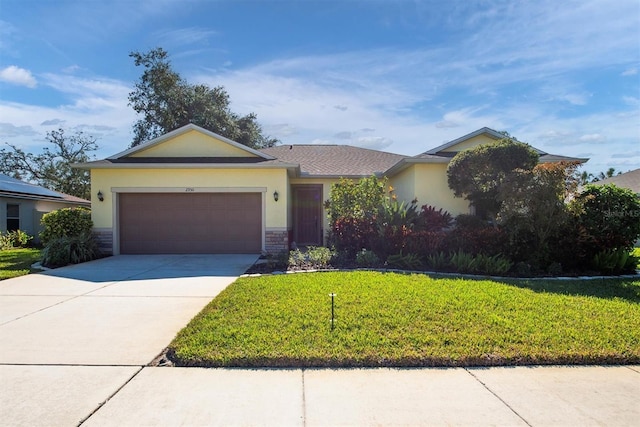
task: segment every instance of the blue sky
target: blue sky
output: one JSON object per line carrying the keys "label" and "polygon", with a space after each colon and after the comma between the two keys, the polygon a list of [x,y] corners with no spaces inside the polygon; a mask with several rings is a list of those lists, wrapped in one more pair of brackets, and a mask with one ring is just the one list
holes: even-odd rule
{"label": "blue sky", "polygon": [[46,132],[61,127],[69,131],[80,129],[97,137],[101,158],[128,148],[136,115],[127,104],[127,96],[141,73],[127,54],[160,46],[169,51],[174,69],[190,82],[224,86],[230,95],[233,110],[241,114],[255,112],[266,133],[286,143],[318,143],[349,144],[413,156],[485,126],[506,132],[547,152],[591,158],[584,169],[594,173],[613,167],[622,172],[640,167],[640,3],[636,0],[529,1],[507,0],[464,1],[460,0],[317,1],[79,0],[0,0],[0,142],[12,143],[32,152],[41,150]]}

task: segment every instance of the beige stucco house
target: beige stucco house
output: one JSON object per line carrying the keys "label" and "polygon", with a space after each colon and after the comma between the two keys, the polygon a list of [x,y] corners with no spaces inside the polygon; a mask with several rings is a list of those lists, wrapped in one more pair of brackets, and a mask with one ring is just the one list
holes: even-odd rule
{"label": "beige stucco house", "polygon": [[[194,125],[190,124],[103,160],[76,165],[91,170],[92,194],[92,216],[96,233],[105,252],[116,254],[161,253],[273,253],[289,248],[292,241],[300,245],[323,245],[328,224],[322,203],[328,199],[331,185],[342,177],[355,179],[372,175],[388,177],[399,198],[408,201],[417,198],[420,204],[429,204],[446,210],[454,215],[471,212],[467,200],[455,197],[448,187],[446,173],[447,164],[458,151],[502,138],[503,134],[484,128],[414,157],[343,145],[285,145],[259,150],[252,149]],[[541,161],[584,160],[551,155],[540,151]]]}
{"label": "beige stucco house", "polygon": [[59,209],[73,207],[90,207],[90,202],[86,200],[22,181],[0,173],[0,233],[19,229],[34,237],[36,242],[38,241],[38,233],[43,229],[40,222],[44,214]]}

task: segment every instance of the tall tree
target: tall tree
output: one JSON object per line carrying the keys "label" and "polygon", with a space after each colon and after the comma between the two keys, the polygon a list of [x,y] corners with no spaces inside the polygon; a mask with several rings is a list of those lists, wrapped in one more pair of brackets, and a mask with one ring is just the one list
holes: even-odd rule
{"label": "tall tree", "polygon": [[86,199],[90,198],[90,172],[86,170],[74,169],[71,165],[92,160],[93,156],[89,155],[98,148],[94,137],[79,131],[71,135],[65,135],[65,131],[61,128],[47,133],[46,138],[51,147],[45,147],[42,153],[38,154],[28,153],[12,144],[6,143],[9,148],[0,150],[0,171],[15,178],[31,182],[49,189]]}
{"label": "tall tree", "polygon": [[596,182],[619,175],[623,172],[619,171],[616,174],[616,172],[615,168],[611,167],[606,170],[607,171],[601,172],[595,177],[594,178],[592,182]]}
{"label": "tall tree", "polygon": [[161,48],[156,48],[145,53],[131,52],[129,56],[133,58],[135,65],[144,67],[144,72],[135,86],[135,90],[129,94],[129,105],[142,117],[133,125],[134,137],[131,147],[186,125],[192,123],[252,148],[272,147],[278,140],[264,135],[254,113],[242,116],[231,111],[229,96],[223,86],[211,88],[203,84],[190,84],[172,69],[167,52]]}
{"label": "tall tree", "polygon": [[478,214],[494,221],[500,209],[501,203],[498,197],[501,185],[509,179],[516,170],[532,170],[538,162],[540,156],[528,144],[522,143],[510,138],[504,138],[493,143],[480,145],[457,153],[447,167],[448,186],[453,190],[456,197],[464,197],[474,205]]}

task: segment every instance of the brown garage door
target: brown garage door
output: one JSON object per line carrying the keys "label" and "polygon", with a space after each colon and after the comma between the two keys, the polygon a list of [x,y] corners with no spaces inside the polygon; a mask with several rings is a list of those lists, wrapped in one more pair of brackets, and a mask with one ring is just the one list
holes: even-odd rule
{"label": "brown garage door", "polygon": [[124,254],[200,253],[259,253],[261,249],[262,204],[261,193],[120,193],[119,201],[120,252]]}

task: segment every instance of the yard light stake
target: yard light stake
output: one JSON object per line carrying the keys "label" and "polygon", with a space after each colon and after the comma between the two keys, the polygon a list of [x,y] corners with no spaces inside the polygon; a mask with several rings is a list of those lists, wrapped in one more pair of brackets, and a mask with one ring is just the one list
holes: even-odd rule
{"label": "yard light stake", "polygon": [[329,295],[331,298],[331,329],[333,332],[334,328],[335,321],[334,310],[334,297],[337,295],[334,293],[329,294]]}

